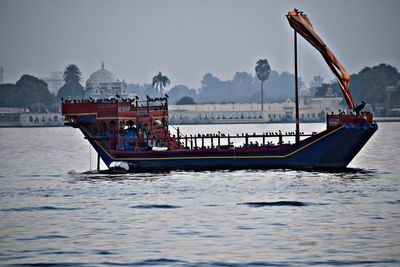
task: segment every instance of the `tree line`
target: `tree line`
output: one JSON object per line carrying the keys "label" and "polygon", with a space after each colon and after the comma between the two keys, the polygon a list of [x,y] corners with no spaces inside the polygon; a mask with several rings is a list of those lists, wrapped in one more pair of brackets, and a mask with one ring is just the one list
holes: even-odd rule
{"label": "tree line", "polygon": [[70,64],[65,68],[64,77],[65,84],[59,89],[57,96],[56,96],[49,91],[47,83],[39,78],[25,74],[14,84],[0,84],[0,107],[8,107],[27,108],[33,112],[58,112],[60,108],[60,99],[64,97],[83,98],[85,97],[85,93],[84,89],[80,83],[81,79],[81,73],[78,67],[74,64]]}
{"label": "tree line", "polygon": [[[232,79],[227,80],[223,80],[211,73],[206,73],[201,80],[201,87],[196,89],[187,86],[182,84],[174,86],[165,92],[169,95],[170,103],[174,104],[184,98],[191,103],[245,103],[278,102],[293,98],[294,96],[294,75],[287,72],[280,73],[273,70],[271,71],[267,61],[259,61],[258,67],[260,66],[254,74],[245,72],[236,72]],[[155,97],[159,95],[159,91],[150,84],[129,83],[128,88],[129,92],[136,94],[142,99],[147,95],[151,97]],[[301,78],[299,81],[300,86],[305,85]]]}
{"label": "tree line", "polygon": [[[349,87],[354,101],[357,103],[364,101],[372,105],[374,109],[377,105],[385,102],[386,95],[385,90],[385,86],[395,86],[400,80],[400,74],[396,68],[387,64],[380,64],[376,66],[363,68],[360,72],[350,75],[350,83]],[[315,87],[315,97],[324,97],[329,87],[332,87],[334,93],[341,97],[342,94],[339,85],[336,81],[329,83],[325,83],[320,80],[320,86]],[[393,106],[400,106],[400,88],[398,91],[393,93],[391,102]]]}
{"label": "tree line", "polygon": [[[128,85],[129,92],[138,95],[141,99],[145,99],[147,95],[151,97],[156,97],[165,92],[169,95],[170,103],[174,104],[178,102],[182,104],[193,103],[251,103],[278,102],[294,98],[294,75],[288,72],[278,72],[271,69],[267,60],[263,59],[257,62],[254,73],[242,72],[236,72],[231,79],[223,80],[211,73],[206,73],[202,78],[200,88],[190,88],[185,85],[176,85],[166,91],[166,87],[172,82],[160,72],[153,77],[152,83],[144,84],[132,83]],[[80,83],[82,75],[78,67],[72,63],[64,69],[64,77],[65,83],[59,90],[56,96],[49,92],[46,82],[33,76],[25,74],[14,84],[0,84],[0,107],[21,107],[28,108],[32,111],[42,112],[47,111],[58,111],[60,99],[69,97],[77,99],[85,98],[85,90]],[[400,74],[395,67],[385,64],[381,64],[376,66],[363,68],[360,72],[351,75],[350,90],[356,103],[360,103],[362,100],[373,105],[385,102],[385,86],[396,85],[400,78]],[[336,81],[326,82],[319,76],[315,76],[308,86],[311,95],[318,97],[324,97],[330,86],[336,95],[343,96]],[[392,93],[392,104],[400,107],[400,91]],[[300,77],[299,82],[299,89],[306,85],[305,84]]]}
{"label": "tree line", "polygon": [[[248,103],[279,102],[289,99],[294,99],[294,75],[287,72],[270,71],[269,75],[265,76],[267,79],[262,78],[256,69],[255,75],[245,72],[236,72],[232,79],[228,80],[222,80],[210,73],[205,74],[201,82],[201,87],[197,89],[191,89],[184,85],[177,85],[171,88],[167,93],[169,95],[171,103],[175,103],[185,97],[190,97],[189,102],[202,103]],[[355,103],[360,103],[364,101],[372,105],[373,109],[384,104],[387,93],[385,92],[386,86],[397,86],[400,80],[400,72],[394,67],[387,64],[380,64],[372,67],[364,67],[361,71],[350,75],[350,89]],[[325,97],[330,86],[336,96],[343,96],[342,92],[336,80],[325,82],[321,76],[314,76],[308,85],[308,89],[311,96],[318,97]],[[139,95],[154,94],[158,93],[151,86],[147,85],[130,84],[129,87],[131,91]],[[400,107],[400,87],[397,91],[392,93],[390,107]],[[300,77],[299,82],[299,88],[306,87],[303,81]],[[341,105],[346,106],[344,100]]]}
{"label": "tree line", "polygon": [[28,108],[34,112],[59,111],[59,106],[57,102],[56,96],[50,93],[47,87],[47,83],[40,79],[36,77],[29,75],[25,74],[14,84],[0,84],[0,107],[9,107]]}

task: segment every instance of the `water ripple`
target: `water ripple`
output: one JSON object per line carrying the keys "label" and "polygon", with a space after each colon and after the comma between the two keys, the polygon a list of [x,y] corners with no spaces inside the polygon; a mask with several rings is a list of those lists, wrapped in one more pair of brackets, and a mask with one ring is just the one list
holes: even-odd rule
{"label": "water ripple", "polygon": [[17,239],[15,240],[22,241],[32,241],[42,239],[56,239],[69,238],[68,236],[60,235],[43,235],[41,236],[37,236],[30,238],[23,238]]}
{"label": "water ripple", "polygon": [[0,209],[0,211],[7,212],[23,212],[30,211],[28,212],[35,211],[40,211],[61,210],[67,211],[74,210],[79,210],[82,208],[70,208],[62,207],[46,206],[42,206],[40,207],[28,207],[10,208]]}
{"label": "water ripple", "polygon": [[370,265],[374,266],[377,265],[387,264],[391,265],[394,264],[398,264],[400,261],[395,259],[384,259],[380,260],[339,260],[317,261],[309,261],[305,262],[301,261],[266,261],[244,262],[200,262],[185,264],[185,266],[189,266],[193,267],[197,266],[202,267],[212,267],[216,266],[233,267],[246,267],[269,266],[347,266]]}
{"label": "water ripple", "polygon": [[104,266],[174,266],[185,265],[188,263],[185,261],[175,259],[161,258],[160,258],[158,259],[146,259],[142,261],[132,262],[128,263],[110,262],[102,262],[101,265]]}
{"label": "water ripple", "polygon": [[132,206],[129,208],[144,209],[172,209],[181,208],[181,206],[165,204],[150,204],[148,205],[138,205]]}
{"label": "water ripple", "polygon": [[400,204],[400,200],[395,200],[391,201],[387,201],[384,203],[391,204]]}
{"label": "water ripple", "polygon": [[298,201],[275,201],[273,202],[248,202],[237,204],[240,205],[246,205],[252,207],[257,207],[274,206],[297,206],[295,207],[302,206],[307,206],[310,204]]}
{"label": "water ripple", "polygon": [[[400,259],[398,251],[400,208],[399,152],[400,123],[386,123],[349,165],[357,168],[349,168],[342,172],[312,172],[288,170],[258,170],[186,172],[112,174],[91,172],[81,173],[89,168],[87,144],[79,130],[65,127],[57,129],[0,129],[0,148],[26,140],[23,146],[13,146],[12,150],[0,149],[2,162],[0,178],[0,266],[52,266],[56,267],[139,266],[322,266],[400,266]],[[236,135],[237,125],[211,125],[216,132],[231,129]],[[251,131],[264,132],[264,125],[249,126]],[[38,152],[37,145],[49,143],[48,150]],[[183,127],[194,129],[197,134],[199,125]],[[278,127],[293,127],[285,124]]]}

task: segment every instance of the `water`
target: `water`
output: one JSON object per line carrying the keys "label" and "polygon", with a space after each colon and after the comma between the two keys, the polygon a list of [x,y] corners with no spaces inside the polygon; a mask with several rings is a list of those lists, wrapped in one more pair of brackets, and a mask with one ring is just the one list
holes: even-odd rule
{"label": "water", "polygon": [[[95,155],[79,131],[71,128],[0,129],[0,265],[9,266],[268,266],[330,266],[334,265],[357,266],[400,266],[400,184],[399,175],[400,123],[380,123],[380,128],[367,145],[351,163],[347,172],[331,173],[273,170],[267,171],[242,170],[238,171],[148,173],[116,175],[85,174],[90,168],[95,169]],[[182,126],[180,130],[186,133],[223,131],[233,133],[244,131],[262,131],[262,125],[213,125],[209,126]],[[323,124],[305,124],[301,130],[323,129]],[[292,129],[293,125],[272,125],[277,128]]]}

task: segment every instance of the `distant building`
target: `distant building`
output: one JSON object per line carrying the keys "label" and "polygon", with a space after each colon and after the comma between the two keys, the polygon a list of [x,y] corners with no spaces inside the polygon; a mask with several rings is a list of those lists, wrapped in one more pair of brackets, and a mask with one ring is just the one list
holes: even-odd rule
{"label": "distant building", "polygon": [[102,63],[101,69],[96,71],[91,74],[89,79],[86,82],[86,88],[85,86],[86,93],[86,97],[91,97],[94,99],[103,99],[113,97],[115,98],[117,94],[118,95],[126,98],[128,95],[128,88],[126,82],[124,81],[121,82],[113,73],[104,68],[104,63]]}
{"label": "distant building", "polygon": [[[289,99],[280,103],[272,103],[264,104],[264,111],[261,111],[261,105],[258,103],[244,103],[240,104],[236,103],[226,104],[211,104],[189,105],[169,105],[169,114],[171,124],[200,123],[231,123],[284,122],[294,122],[295,118],[295,103]],[[338,113],[341,108],[340,103],[343,99],[328,92],[326,97],[316,98],[310,96],[308,90],[304,88],[300,90],[299,99],[300,120],[304,122],[315,122],[324,121],[327,113]]]}
{"label": "distant building", "polygon": [[52,71],[49,77],[45,77],[41,79],[43,80],[47,83],[49,91],[54,94],[57,95],[59,89],[64,85],[63,72],[59,71]]}
{"label": "distant building", "polygon": [[385,95],[385,99],[383,108],[386,112],[384,113],[380,112],[376,112],[380,115],[382,115],[390,117],[399,117],[400,115],[400,105],[396,104],[398,100],[399,99],[394,96],[400,91],[400,80],[398,81],[397,81],[396,85],[390,86],[385,86],[385,91],[384,89]]}
{"label": "distant building", "polygon": [[4,82],[3,77],[4,71],[3,66],[0,66],[0,84],[3,84]]}
{"label": "distant building", "polygon": [[14,108],[0,107],[0,127],[28,127],[47,126],[45,127],[54,126],[64,126],[64,119],[61,113],[54,113],[48,112],[44,113],[34,112],[29,112],[29,110],[22,108]]}
{"label": "distant building", "polygon": [[400,89],[400,80],[395,84],[397,85],[391,86],[385,86],[385,91],[384,89],[385,95],[384,105],[387,107],[389,107],[393,106],[393,94],[397,93]]}

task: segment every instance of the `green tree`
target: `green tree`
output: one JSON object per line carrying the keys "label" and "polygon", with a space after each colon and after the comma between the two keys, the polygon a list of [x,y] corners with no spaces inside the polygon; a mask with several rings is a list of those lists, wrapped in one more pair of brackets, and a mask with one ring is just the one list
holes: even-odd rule
{"label": "green tree", "polygon": [[270,66],[267,60],[268,59],[261,59],[257,61],[255,69],[256,74],[258,79],[261,80],[261,108],[262,112],[264,110],[263,105],[264,100],[263,89],[263,85],[264,81],[268,79],[271,71]]}
{"label": "green tree", "polygon": [[65,68],[64,73],[64,79],[65,83],[59,90],[57,94],[58,99],[70,97],[74,98],[83,98],[85,97],[85,93],[84,89],[80,83],[82,74],[77,65],[73,64],[70,64]]}
{"label": "green tree", "polygon": [[152,86],[154,88],[159,91],[162,96],[163,94],[163,90],[166,86],[170,84],[170,81],[168,77],[161,74],[163,73],[159,72],[158,74],[153,77]]}
{"label": "green tree", "polygon": [[47,83],[40,79],[33,76],[27,75],[23,75],[16,83],[16,87],[18,88],[17,95],[18,100],[20,105],[24,107],[29,107],[35,103],[43,103],[47,107],[53,104],[56,100],[53,94],[50,93],[47,87]]}
{"label": "green tree", "polygon": [[351,75],[350,89],[355,101],[359,103],[363,100],[368,103],[375,104],[384,102],[385,92],[385,86],[391,85],[395,85],[400,79],[400,74],[395,67],[385,64],[379,64],[381,65],[370,67],[366,67],[356,74]]}
{"label": "green tree", "polygon": [[193,98],[188,96],[185,96],[183,97],[175,103],[177,104],[175,105],[191,105],[196,104]]}
{"label": "green tree", "polygon": [[309,86],[310,90],[310,94],[313,95],[316,93],[316,89],[320,87],[323,83],[323,77],[319,75],[313,77],[312,81],[310,81]]}
{"label": "green tree", "polygon": [[39,102],[37,103],[32,103],[29,108],[31,112],[36,112],[43,113],[47,111],[48,110],[46,106],[46,105],[42,104],[44,103]]}
{"label": "green tree", "polygon": [[17,97],[17,89],[15,84],[0,84],[0,107],[22,107],[19,105],[17,105],[18,100]]}
{"label": "green tree", "polygon": [[39,104],[43,107],[43,111],[47,110],[48,107],[53,106],[56,101],[56,99],[54,95],[50,93],[47,87],[47,83],[40,79],[30,75],[24,74],[15,84],[8,84],[0,85],[0,106],[11,107],[27,107],[31,108],[33,104],[39,105]]}
{"label": "green tree", "polygon": [[64,79],[66,83],[79,83],[81,80],[82,73],[81,72],[77,65],[73,64],[69,64],[65,69],[63,75],[64,73]]}
{"label": "green tree", "polygon": [[172,103],[175,103],[183,97],[186,96],[188,96],[194,99],[196,99],[197,95],[197,93],[195,89],[189,89],[187,86],[183,85],[177,85],[168,90],[169,101]]}

